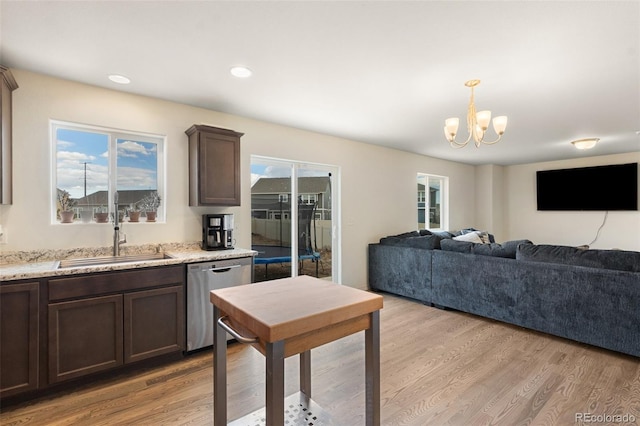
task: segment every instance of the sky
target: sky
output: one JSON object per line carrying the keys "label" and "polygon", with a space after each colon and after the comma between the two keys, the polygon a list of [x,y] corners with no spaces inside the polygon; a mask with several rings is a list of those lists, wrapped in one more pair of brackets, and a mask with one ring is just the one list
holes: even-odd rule
{"label": "sky", "polygon": [[[251,187],[262,177],[291,177],[291,166],[272,165],[256,162],[252,159],[251,168]],[[325,171],[314,170],[311,168],[298,168],[298,177],[319,176],[327,176],[327,172]]]}
{"label": "sky", "polygon": [[[73,199],[85,196],[84,189],[86,179],[86,195],[102,190],[108,190],[109,171],[108,167],[109,145],[109,135],[104,133],[58,128],[56,133],[57,163],[57,188],[67,190]],[[125,139],[117,139],[117,190],[140,189],[157,189],[157,144]]]}

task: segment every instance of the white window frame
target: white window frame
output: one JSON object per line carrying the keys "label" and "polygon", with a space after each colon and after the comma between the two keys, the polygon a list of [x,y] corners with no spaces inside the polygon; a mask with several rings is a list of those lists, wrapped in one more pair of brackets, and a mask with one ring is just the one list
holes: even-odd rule
{"label": "white window frame", "polygon": [[[425,188],[424,197],[425,229],[435,231],[449,230],[449,178],[445,176],[423,173],[418,172],[416,182],[419,183],[421,179],[425,179]],[[431,229],[429,220],[431,205],[430,207],[429,182],[431,179],[440,181],[440,227]],[[416,209],[416,220],[417,228],[420,228],[420,224],[418,221],[418,209]],[[417,203],[421,203],[419,199]]]}
{"label": "white window frame", "polygon": [[[50,218],[52,224],[59,224],[57,217],[57,130],[62,128],[79,131],[102,133],[108,135],[108,148],[109,154],[108,165],[109,169],[108,186],[108,200],[107,209],[109,217],[113,217],[114,209],[113,201],[117,186],[117,140],[122,139],[132,139],[142,142],[155,143],[157,147],[157,191],[161,201],[154,224],[166,222],[166,185],[165,181],[166,159],[164,153],[166,142],[166,136],[157,134],[111,128],[101,126],[54,120],[50,120],[51,174],[51,199]],[[94,221],[83,225],[97,224]],[[77,220],[73,223],[82,223]]]}

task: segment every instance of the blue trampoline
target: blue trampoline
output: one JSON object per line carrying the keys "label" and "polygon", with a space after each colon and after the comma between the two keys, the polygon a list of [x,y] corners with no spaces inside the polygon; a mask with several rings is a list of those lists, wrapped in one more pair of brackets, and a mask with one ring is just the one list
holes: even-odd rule
{"label": "blue trampoline", "polygon": [[[315,215],[316,203],[304,204],[299,203],[298,206],[298,254],[297,261],[302,262],[306,259],[315,262],[316,278],[319,274],[319,268],[320,254],[315,246]],[[270,245],[252,245],[252,249],[259,253],[254,259],[254,264],[259,265],[265,265],[265,276],[268,277],[268,265],[276,263],[290,263],[292,260],[291,251],[291,247]],[[314,237],[311,236],[313,232]]]}
{"label": "blue trampoline", "polygon": [[[276,263],[290,263],[292,259],[291,254],[291,247],[260,245],[255,245],[251,248],[259,253],[254,258],[254,264],[259,265],[265,265],[265,272],[268,276],[268,265]],[[318,277],[318,269],[320,254],[319,252],[311,251],[304,249],[298,249],[298,261],[310,260],[316,263],[316,277]]]}

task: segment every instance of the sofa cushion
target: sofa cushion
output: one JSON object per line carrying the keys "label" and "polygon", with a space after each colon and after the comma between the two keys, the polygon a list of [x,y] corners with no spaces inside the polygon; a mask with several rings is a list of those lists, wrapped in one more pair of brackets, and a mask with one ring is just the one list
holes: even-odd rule
{"label": "sofa cushion", "polygon": [[521,260],[552,263],[566,264],[571,265],[634,272],[640,272],[640,252],[616,250],[586,250],[568,246],[546,245],[520,244],[517,249],[516,259]]}
{"label": "sofa cushion", "polygon": [[511,241],[508,241],[501,244],[496,243],[482,244],[475,244],[472,248],[472,253],[475,254],[488,256],[508,258],[515,259],[516,257],[517,247],[521,244],[531,244],[531,241],[527,240],[515,240]]}
{"label": "sofa cushion", "polygon": [[452,239],[442,239],[440,242],[440,248],[445,251],[451,251],[461,253],[471,253],[472,247],[474,243],[467,241],[463,241]]}
{"label": "sofa cushion", "polygon": [[420,235],[418,231],[409,231],[407,232],[401,233],[396,235],[392,235],[388,237],[397,238],[401,238],[416,237]]}
{"label": "sofa cushion", "polygon": [[454,239],[449,240],[442,240],[440,243],[442,250],[463,253],[468,253],[480,255],[515,259],[517,248],[520,244],[533,244],[528,240],[518,240],[508,241],[501,244],[495,243],[483,244],[485,243],[474,243],[467,241],[461,241]]}
{"label": "sofa cushion", "polygon": [[432,234],[435,235],[439,236],[442,239],[449,239],[454,237],[455,235],[452,233],[448,231],[431,231]]}
{"label": "sofa cushion", "polygon": [[400,238],[398,237],[387,237],[380,240],[380,244],[386,245],[390,245],[425,249],[429,250],[438,249],[440,248],[440,242],[441,238],[436,235],[426,235],[422,236],[417,236]]}

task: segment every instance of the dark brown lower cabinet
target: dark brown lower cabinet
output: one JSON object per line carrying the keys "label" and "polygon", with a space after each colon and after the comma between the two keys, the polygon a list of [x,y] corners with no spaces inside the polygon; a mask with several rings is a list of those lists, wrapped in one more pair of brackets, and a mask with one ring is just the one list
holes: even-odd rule
{"label": "dark brown lower cabinet", "polygon": [[27,283],[0,285],[0,394],[2,398],[38,388],[38,354],[39,346],[38,341],[39,305],[39,282],[29,282]]}
{"label": "dark brown lower cabinet", "polygon": [[182,286],[170,287],[130,293],[124,295],[124,322],[125,328],[124,339],[124,363],[132,362],[182,350],[184,345],[184,302]]}
{"label": "dark brown lower cabinet", "polygon": [[182,265],[156,268],[50,279],[48,283],[48,354],[49,384],[55,383],[166,354],[183,352],[184,344],[184,269]]}
{"label": "dark brown lower cabinet", "polygon": [[48,313],[49,319],[49,382],[54,383],[113,368],[123,364],[123,295],[114,295],[50,304]]}

